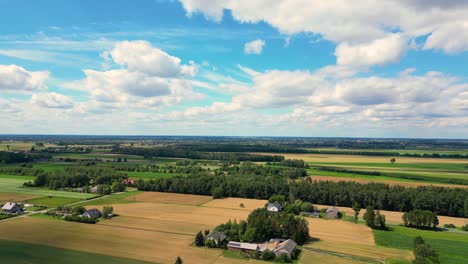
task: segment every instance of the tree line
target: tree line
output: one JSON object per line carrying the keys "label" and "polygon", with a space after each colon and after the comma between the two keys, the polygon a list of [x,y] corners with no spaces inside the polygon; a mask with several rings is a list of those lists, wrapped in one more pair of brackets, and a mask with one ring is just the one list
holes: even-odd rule
{"label": "tree line", "polygon": [[267,199],[273,195],[277,194],[298,199],[316,204],[352,207],[353,203],[357,203],[362,209],[372,205],[376,210],[385,210],[407,212],[415,209],[428,210],[438,214],[459,217],[468,217],[468,189],[425,186],[414,188],[399,186],[392,186],[382,183],[369,183],[365,184],[354,182],[343,182],[313,181],[309,178],[292,181],[287,177],[279,175],[272,171],[260,169],[256,166],[240,166],[229,167],[224,171],[216,173],[216,177],[209,173],[203,172],[169,178],[162,178],[145,181],[137,181],[138,190],[208,195],[212,195],[212,191],[218,187],[223,197],[237,197],[263,199]]}

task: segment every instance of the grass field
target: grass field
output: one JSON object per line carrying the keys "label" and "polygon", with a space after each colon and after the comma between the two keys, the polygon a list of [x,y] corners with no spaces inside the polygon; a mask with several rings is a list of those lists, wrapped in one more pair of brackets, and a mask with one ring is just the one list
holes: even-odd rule
{"label": "grass field", "polygon": [[49,171],[61,170],[63,171],[66,166],[69,166],[74,164],[75,163],[65,162],[56,162],[52,163],[50,162],[46,162],[44,163],[35,163],[33,167],[39,169],[41,169],[48,172]]}
{"label": "grass field", "polygon": [[5,240],[0,240],[0,255],[3,263],[31,263],[38,264],[61,263],[75,264],[90,263],[113,264],[142,264],[149,263],[141,261],[96,254],[89,253],[71,250],[66,250],[54,247]]}
{"label": "grass field", "polygon": [[34,181],[35,177],[34,176],[30,176],[14,175],[0,174],[0,180],[3,179],[21,180],[24,181]]}
{"label": "grass field", "polygon": [[[71,198],[84,199],[91,198],[95,196],[94,194],[82,193],[62,191],[58,191],[44,188],[28,188],[22,187],[23,183],[27,180],[12,179],[4,178],[0,178],[0,192],[15,193],[27,195],[48,196],[53,196]],[[18,177],[23,177],[22,175]]]}
{"label": "grass field", "polygon": [[118,158],[130,160],[142,160],[145,158],[142,156],[132,155],[112,154],[103,154],[105,153],[96,154],[82,153],[84,154],[70,153],[63,153],[59,154],[53,155],[53,158],[59,158],[66,159],[64,158],[77,159],[96,159],[113,160]]}
{"label": "grass field", "polygon": [[200,205],[212,200],[211,196],[194,195],[186,194],[167,193],[159,192],[145,192],[136,195],[127,197],[126,199],[137,202],[142,202],[163,203],[172,204],[193,205]]}
{"label": "grass field", "polygon": [[61,206],[77,202],[81,200],[81,199],[76,198],[58,197],[42,197],[40,198],[31,199],[24,202],[26,203],[46,206],[49,208],[53,208],[59,206]]}
{"label": "grass field", "polygon": [[374,230],[375,238],[378,245],[395,248],[404,249],[412,249],[414,237],[421,236],[425,241],[433,246],[438,252],[440,256],[439,260],[442,263],[465,263],[468,258],[468,234],[461,234],[445,232],[426,231],[398,226],[392,226],[390,231],[384,231]]}

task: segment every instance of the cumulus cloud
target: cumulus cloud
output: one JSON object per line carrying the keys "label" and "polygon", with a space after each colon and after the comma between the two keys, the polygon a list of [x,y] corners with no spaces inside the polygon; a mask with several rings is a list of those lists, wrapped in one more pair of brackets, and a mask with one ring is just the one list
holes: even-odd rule
{"label": "cumulus cloud", "polygon": [[74,104],[73,100],[69,97],[64,95],[53,92],[51,93],[45,93],[33,94],[30,102],[41,107],[46,108],[67,109],[72,108]]}
{"label": "cumulus cloud", "polygon": [[265,41],[260,39],[258,39],[245,43],[244,48],[244,52],[247,54],[254,54],[258,55],[262,53],[263,48],[265,45]]}
{"label": "cumulus cloud", "polygon": [[453,54],[468,50],[468,18],[467,20],[456,24],[446,24],[439,27],[428,37],[424,45],[423,49],[439,49],[449,54]]}
{"label": "cumulus cloud", "polygon": [[37,90],[47,89],[47,85],[45,83],[49,77],[49,71],[29,71],[20,66],[14,65],[0,65],[0,90],[14,92],[29,92]]}
{"label": "cumulus cloud", "polygon": [[[468,37],[458,35],[459,31],[449,29],[454,28],[466,28],[468,8],[468,2],[463,0],[441,1],[403,0],[386,0],[378,1],[358,0],[354,1],[342,0],[319,1],[311,5],[309,0],[298,0],[294,1],[282,0],[271,5],[271,1],[259,0],[246,1],[226,0],[213,2],[208,5],[202,0],[180,0],[188,15],[198,12],[203,13],[207,18],[218,22],[222,20],[224,8],[230,10],[234,19],[243,23],[254,23],[265,22],[278,29],[280,33],[291,35],[305,32],[317,34],[328,40],[339,44],[345,42],[351,45],[371,43],[376,40],[384,38],[389,34],[395,32],[400,32],[410,38],[423,37],[433,33],[432,40],[428,40],[427,48],[440,49],[451,52],[459,52],[467,50]],[[452,42],[448,49],[446,41]]]}
{"label": "cumulus cloud", "polygon": [[187,65],[181,65],[181,59],[170,55],[160,49],[153,47],[148,41],[123,41],[118,43],[117,43],[113,49],[104,53],[103,57],[107,57],[110,56],[115,63],[119,65],[126,65],[130,71],[136,71],[159,77],[169,77],[194,76],[196,72],[196,65],[192,62]]}
{"label": "cumulus cloud", "polygon": [[342,65],[369,66],[374,65],[384,65],[388,63],[394,63],[399,61],[406,51],[408,47],[408,42],[399,34],[392,34],[383,38],[375,40],[369,43],[351,45],[346,42],[340,44],[336,47],[335,54],[337,58],[337,64]]}

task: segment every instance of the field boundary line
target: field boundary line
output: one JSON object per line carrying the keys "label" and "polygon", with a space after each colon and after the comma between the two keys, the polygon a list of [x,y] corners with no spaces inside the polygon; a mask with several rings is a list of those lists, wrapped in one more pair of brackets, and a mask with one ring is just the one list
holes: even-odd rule
{"label": "field boundary line", "polygon": [[127,229],[134,230],[145,231],[159,233],[163,233],[176,235],[180,235],[193,237],[193,234],[183,233],[174,232],[159,230],[149,229],[132,227],[116,225],[112,224],[98,224],[101,226],[107,226],[117,228]]}

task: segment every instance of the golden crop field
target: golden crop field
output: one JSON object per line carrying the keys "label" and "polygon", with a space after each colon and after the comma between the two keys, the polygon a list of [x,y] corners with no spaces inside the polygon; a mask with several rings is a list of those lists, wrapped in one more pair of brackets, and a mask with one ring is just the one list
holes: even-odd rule
{"label": "golden crop field", "polygon": [[321,253],[313,252],[307,250],[303,250],[301,254],[301,257],[298,263],[301,264],[318,264],[316,263],[324,264],[360,264],[363,262],[354,261],[350,259],[347,259],[339,257]]}
{"label": "golden crop field", "polygon": [[345,243],[351,242],[352,243],[357,241],[361,244],[374,245],[374,237],[371,229],[367,226],[354,224],[354,223],[337,220],[330,220],[314,218],[306,218],[309,223],[309,232],[311,237],[314,238],[326,241],[340,242]]}
{"label": "golden crop field", "polygon": [[161,192],[146,192],[131,196],[125,199],[140,202],[163,203],[171,204],[194,205],[200,205],[212,200],[211,196],[194,195],[188,194],[167,193]]}
{"label": "golden crop field", "polygon": [[[439,222],[439,226],[443,226],[445,224],[453,224],[459,227],[464,226],[462,225],[468,224],[468,218],[463,218],[444,216],[438,216]],[[402,220],[403,212],[399,212],[380,210],[380,211],[386,218],[386,222],[390,224],[401,224]],[[353,216],[355,212],[351,209],[353,208],[345,207],[337,207],[340,211],[345,213],[349,216]],[[361,209],[359,216],[360,220],[364,214],[366,210],[365,209]],[[318,205],[314,205],[319,209],[323,208],[327,208],[329,206]]]}
{"label": "golden crop field", "polygon": [[130,204],[117,204],[113,205],[115,213],[124,216],[152,219],[163,221],[170,221],[187,225],[197,224],[214,227],[219,224],[227,222],[229,220],[238,220],[246,219],[250,211],[221,208],[216,208],[197,206],[169,204],[153,203],[132,203]]}
{"label": "golden crop field", "polygon": [[36,198],[41,197],[41,196],[32,195],[13,193],[4,193],[0,192],[0,204],[10,201],[18,202]]}
{"label": "golden crop field", "polygon": [[[303,160],[307,162],[325,163],[388,163],[391,157],[387,156],[373,156],[351,155],[320,154],[308,154],[300,153],[302,154],[280,153],[256,153],[254,154],[275,155],[280,155],[285,157],[285,159],[299,159]],[[461,164],[465,164],[467,160],[459,159],[428,158],[402,157],[397,157],[397,163],[442,163]]]}
{"label": "golden crop field", "polygon": [[159,263],[173,263],[175,258],[179,256],[187,263],[213,263],[220,256],[220,251],[203,248],[198,248],[191,246],[193,240],[193,236],[150,231],[115,227],[103,225],[93,225],[85,224],[34,218],[27,217],[5,222],[0,224],[0,239],[14,240],[88,252],[136,259]]}
{"label": "golden crop field", "polygon": [[[269,201],[265,200],[254,199],[238,198],[224,198],[222,199],[215,199],[206,203],[201,206],[205,207],[224,208],[234,209],[245,210],[251,211],[255,209],[264,207],[267,202]],[[239,206],[243,203],[244,207]]]}

